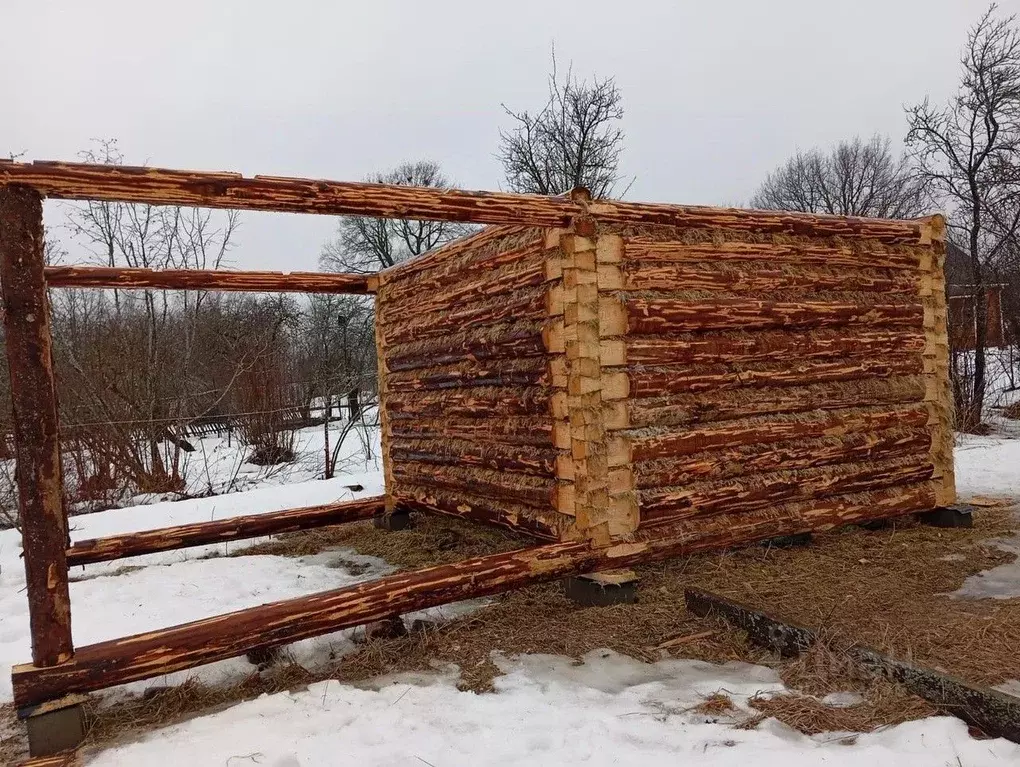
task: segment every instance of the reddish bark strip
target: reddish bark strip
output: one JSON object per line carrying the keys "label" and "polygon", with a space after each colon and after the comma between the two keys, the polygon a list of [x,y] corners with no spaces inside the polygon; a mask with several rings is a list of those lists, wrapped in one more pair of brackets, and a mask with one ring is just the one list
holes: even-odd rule
{"label": "reddish bark strip", "polygon": [[10,374],[16,454],[16,468],[34,665],[49,666],[67,661],[73,653],[66,559],[67,524],[64,510],[55,385],[52,362],[49,314],[44,277],[44,240],[41,196],[34,190],[21,186],[0,187],[0,283],[5,311],[6,350]]}

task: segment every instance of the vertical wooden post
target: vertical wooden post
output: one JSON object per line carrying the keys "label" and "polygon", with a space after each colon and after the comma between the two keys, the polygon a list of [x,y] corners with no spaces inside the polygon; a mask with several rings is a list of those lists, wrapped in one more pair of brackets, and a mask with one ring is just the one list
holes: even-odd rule
{"label": "vertical wooden post", "polygon": [[13,411],[17,482],[32,639],[32,657],[34,666],[52,666],[70,659],[73,653],[66,556],[67,522],[64,510],[55,385],[44,270],[44,241],[41,195],[29,186],[0,186],[0,274]]}

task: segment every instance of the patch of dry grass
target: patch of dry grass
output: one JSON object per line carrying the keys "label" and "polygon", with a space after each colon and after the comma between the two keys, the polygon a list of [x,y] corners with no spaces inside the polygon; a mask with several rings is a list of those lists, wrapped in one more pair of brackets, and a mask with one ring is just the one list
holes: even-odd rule
{"label": "patch of dry grass", "polygon": [[1012,560],[1014,555],[988,545],[990,539],[1013,533],[1017,524],[1007,509],[1001,507],[976,510],[974,529],[942,529],[924,526],[905,518],[884,529],[869,532],[856,528],[816,536],[809,547],[787,549],[754,547],[689,559],[686,574],[688,583],[818,630],[835,641],[868,645],[884,653],[953,674],[975,683],[989,685],[1020,677],[1020,599],[957,599],[949,596],[969,576]]}
{"label": "patch of dry grass", "polygon": [[501,552],[536,545],[533,539],[498,528],[486,527],[457,519],[414,514],[414,527],[394,534],[374,528],[370,521],[287,534],[266,542],[232,551],[229,556],[265,554],[285,556],[305,556],[332,549],[350,548],[360,554],[382,558],[399,569],[417,569],[435,565],[452,563],[471,557]]}
{"label": "patch of dry grass", "polygon": [[[749,701],[750,705],[762,713],[740,725],[751,728],[767,717],[775,718],[793,728],[808,735],[824,732],[869,732],[879,728],[933,715],[938,712],[930,703],[884,678],[867,674],[845,655],[820,643],[801,655],[782,664],[780,671],[781,678],[792,693],[775,696],[757,696]],[[827,705],[821,701],[829,693],[852,691],[863,698],[859,704],[842,707]]]}

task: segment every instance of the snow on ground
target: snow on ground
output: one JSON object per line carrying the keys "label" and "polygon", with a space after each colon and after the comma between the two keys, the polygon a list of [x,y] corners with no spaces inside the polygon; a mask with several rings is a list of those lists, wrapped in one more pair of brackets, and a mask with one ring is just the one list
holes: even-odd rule
{"label": "snow on ground", "polygon": [[853,746],[844,745],[845,733],[807,737],[772,720],[750,730],[735,729],[728,718],[708,717],[690,710],[711,694],[723,689],[746,715],[748,697],[784,690],[773,670],[737,663],[718,666],[698,661],[668,660],[649,665],[605,650],[587,654],[583,666],[560,656],[533,655],[513,660],[494,657],[504,675],[496,679],[497,694],[486,695],[457,691],[453,674],[387,680],[391,683],[368,690],[331,681],[312,685],[306,692],[274,694],[152,733],[140,741],[104,751],[89,767],[132,765],[242,765],[251,763],[275,767],[306,767],[344,765],[567,765],[674,765],[695,759],[699,765],[868,765],[1007,765],[1020,760],[1020,747],[1001,739],[980,741],[969,738],[966,725],[953,717],[932,718],[857,737]]}
{"label": "snow on ground", "polygon": [[974,495],[1002,495],[1020,498],[1020,438],[1012,438],[995,435],[981,436],[958,434],[954,451],[958,494],[963,498]]}
{"label": "snow on ground", "polygon": [[[957,443],[954,451],[957,489],[962,501],[974,496],[1006,496],[1014,499],[1020,504],[1020,439],[998,429],[996,434],[987,436],[957,435]],[[954,595],[961,597],[1006,599],[1020,597],[1020,534],[1011,538],[995,541],[995,545],[1007,552],[1019,555],[1017,559],[968,578],[963,585]],[[1020,522],[1020,505],[1012,511]]]}

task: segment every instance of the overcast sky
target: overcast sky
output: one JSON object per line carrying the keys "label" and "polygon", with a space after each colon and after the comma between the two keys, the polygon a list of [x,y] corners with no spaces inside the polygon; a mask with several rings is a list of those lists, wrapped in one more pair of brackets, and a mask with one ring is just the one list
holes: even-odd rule
{"label": "overcast sky", "polygon": [[[887,133],[898,143],[905,131],[902,105],[930,96],[941,101],[956,87],[959,54],[967,29],[987,6],[978,0],[621,0],[474,2],[302,2],[45,2],[41,0],[0,0],[0,155],[24,151],[27,159],[73,159],[95,137],[115,137],[130,164],[355,180],[408,159],[433,158],[464,188],[499,189],[498,129],[507,123],[500,104],[530,109],[543,104],[552,44],[561,62],[572,61],[577,75],[615,76],[624,97],[626,142],[622,171],[635,178],[628,199],[699,204],[738,204],[747,199],[763,176],[792,152],[859,134]],[[333,232],[332,218],[245,212],[231,259],[237,268],[315,269],[321,244]],[[1009,13],[1020,11],[1020,0],[1007,0],[999,6]],[[48,223],[59,224],[60,209],[51,203]]]}

